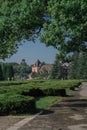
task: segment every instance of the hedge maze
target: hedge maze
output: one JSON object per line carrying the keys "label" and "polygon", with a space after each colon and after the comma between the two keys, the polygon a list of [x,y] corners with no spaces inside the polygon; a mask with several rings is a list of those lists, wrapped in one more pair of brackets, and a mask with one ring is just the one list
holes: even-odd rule
{"label": "hedge maze", "polygon": [[63,97],[67,95],[67,89],[74,90],[74,88],[78,87],[81,83],[80,81],[76,80],[60,80],[62,81],[54,80],[34,80],[30,81],[18,81],[0,82],[0,115],[5,115],[16,114],[35,113],[37,111],[36,102],[39,97],[48,96],[59,96]]}

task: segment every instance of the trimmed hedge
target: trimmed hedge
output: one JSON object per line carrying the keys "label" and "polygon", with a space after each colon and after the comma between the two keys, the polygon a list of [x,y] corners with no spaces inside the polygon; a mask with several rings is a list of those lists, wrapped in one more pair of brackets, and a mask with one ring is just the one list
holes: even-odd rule
{"label": "trimmed hedge", "polygon": [[48,89],[44,89],[43,91],[46,95],[47,96],[66,96],[66,89],[60,88],[62,89],[55,89],[52,88]]}
{"label": "trimmed hedge", "polygon": [[4,115],[15,114],[20,113],[18,114],[22,113],[20,114],[25,113],[34,113],[36,110],[36,106],[35,102],[36,102],[34,98],[32,97],[20,95],[16,94],[9,93],[5,94],[1,94],[0,97],[0,115]]}
{"label": "trimmed hedge", "polygon": [[33,88],[28,91],[24,91],[23,90],[22,95],[29,96],[39,97],[42,96],[66,96],[66,89],[53,89],[51,88],[47,89],[43,89],[37,88],[39,89],[35,88]]}
{"label": "trimmed hedge", "polygon": [[34,81],[33,84],[34,85],[36,85],[32,87],[28,87],[28,91],[27,89],[22,92],[22,96],[23,95],[29,96],[28,95],[36,97],[43,96],[66,96],[66,89],[68,88],[72,90],[72,88],[74,88],[78,87],[81,83],[77,80],[62,80],[64,81],[52,80],[53,81],[49,80],[48,81],[40,82],[39,83]]}
{"label": "trimmed hedge", "polygon": [[30,91],[24,91],[20,94],[26,96],[32,96],[37,97],[46,96],[45,92],[44,94],[43,91],[41,89],[37,88],[32,88],[30,89],[28,90]]}
{"label": "trimmed hedge", "polygon": [[26,84],[29,82],[27,81],[1,81],[0,84],[1,87],[2,85],[5,86],[17,85]]}
{"label": "trimmed hedge", "polygon": [[[46,80],[42,81],[42,79],[40,83],[40,81],[28,81],[27,84],[22,84],[18,85],[20,84],[17,85],[3,86],[0,87],[0,92],[1,94],[10,92],[14,92],[18,94],[22,94],[23,92],[27,94],[28,95],[33,95],[30,93],[35,93],[35,95],[39,96],[39,94],[42,95],[40,94],[50,95],[49,93],[56,93],[57,90],[62,91],[62,89],[65,91],[64,89],[71,88],[72,90],[72,87],[76,87],[80,85],[80,82],[77,80],[59,80],[61,81],[55,80]],[[53,95],[55,94],[51,94]]]}
{"label": "trimmed hedge", "polygon": [[[2,86],[0,84],[0,115],[4,115],[15,114],[30,113],[34,113],[36,110],[36,102],[37,98],[33,98],[35,97],[46,96],[66,96],[66,92],[67,88],[70,89],[77,87],[82,83],[77,80],[60,80],[62,81],[54,80],[44,80],[38,81],[39,80],[35,81],[29,81],[25,82],[28,84],[18,82],[20,83],[14,82],[8,83],[10,85]],[[5,85],[5,83],[3,83],[1,81],[1,83]],[[32,96],[33,96],[33,97],[29,97]],[[6,83],[7,85],[7,81]]]}

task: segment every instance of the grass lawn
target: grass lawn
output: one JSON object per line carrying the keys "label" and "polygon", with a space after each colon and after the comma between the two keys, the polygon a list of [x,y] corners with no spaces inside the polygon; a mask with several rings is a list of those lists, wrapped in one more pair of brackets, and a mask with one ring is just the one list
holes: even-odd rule
{"label": "grass lawn", "polygon": [[49,109],[52,105],[61,101],[62,99],[62,97],[56,96],[47,96],[45,97],[41,97],[36,101],[36,105],[37,109]]}

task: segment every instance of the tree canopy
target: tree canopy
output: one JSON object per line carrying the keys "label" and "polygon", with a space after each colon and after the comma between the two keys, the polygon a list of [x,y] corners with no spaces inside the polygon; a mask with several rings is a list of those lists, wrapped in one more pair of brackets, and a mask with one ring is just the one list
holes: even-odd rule
{"label": "tree canopy", "polygon": [[44,17],[43,13],[45,9],[45,0],[41,1],[43,0],[7,0],[3,1],[1,0],[0,3],[0,58],[4,58],[9,56],[11,54],[15,53],[16,50],[19,45],[19,44],[22,39],[26,39],[30,40],[33,39],[34,35],[35,35],[40,31],[41,27],[43,24],[44,20],[43,15]]}
{"label": "tree canopy", "polygon": [[83,0],[64,0],[53,0],[55,1],[50,0],[48,4],[47,10],[50,18],[50,22],[48,23],[44,23],[43,28],[44,32],[41,37],[43,42],[44,42],[48,45],[52,45],[57,48],[60,52],[60,55],[65,55],[70,52],[76,51],[80,51],[82,50],[86,51],[87,47],[86,45],[87,37],[87,6],[87,1]]}
{"label": "tree canopy", "polygon": [[85,0],[60,0],[32,0],[7,0],[3,1],[1,0],[0,3],[0,58],[4,58],[9,56],[15,53],[17,49],[20,44],[20,41],[24,39],[30,40],[34,40],[35,37],[40,34],[41,40],[43,42],[48,46],[51,45],[58,49],[60,52],[60,54],[66,54],[70,52],[77,51],[85,50],[85,52],[87,48],[86,44],[87,40],[87,1]]}

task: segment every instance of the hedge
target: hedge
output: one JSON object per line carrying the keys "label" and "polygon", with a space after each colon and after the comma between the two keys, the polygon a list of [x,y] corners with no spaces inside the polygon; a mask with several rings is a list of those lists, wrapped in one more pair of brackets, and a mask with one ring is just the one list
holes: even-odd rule
{"label": "hedge", "polygon": [[42,82],[38,81],[32,81],[32,82],[30,81],[26,84],[16,85],[8,86],[4,86],[0,87],[0,92],[1,94],[10,92],[14,92],[18,94],[25,95],[25,96],[27,95],[36,97],[37,96],[45,96],[43,95],[50,96],[54,96],[52,95],[58,96],[56,95],[61,96],[65,96],[66,94],[66,90],[67,88],[71,89],[76,87],[80,85],[80,82],[77,80],[64,80],[60,81],[56,80],[48,80],[44,81],[40,81]]}
{"label": "hedge", "polygon": [[0,84],[1,87],[2,85],[5,86],[17,85],[26,84],[29,82],[25,81],[3,81],[5,82],[1,81]]}
{"label": "hedge", "polygon": [[70,89],[78,87],[78,86],[82,83],[77,80],[61,80],[63,81],[53,80],[52,81],[50,80],[47,81],[44,81],[44,83],[42,83],[38,82],[40,83],[36,82],[34,83],[36,84],[32,83],[36,86],[30,87],[29,86],[27,91],[27,89],[25,90],[23,90],[22,95],[28,95],[36,97],[41,96],[66,96],[66,89],[69,88]]}
{"label": "hedge", "polygon": [[[20,83],[10,82],[14,84],[11,85],[9,82],[10,85],[2,86],[0,86],[0,115],[5,115],[21,113],[32,113],[36,111],[36,100],[37,98],[35,97],[46,96],[65,96],[66,94],[66,89],[69,88],[67,89],[72,89],[74,87],[78,87],[80,84],[81,83],[77,80],[64,80],[60,81],[56,80],[44,80],[40,81],[31,81],[25,82],[28,84],[24,84],[19,82]],[[4,83],[3,83],[4,85],[6,84]],[[15,84],[17,85],[14,85]],[[32,96],[34,97],[31,97]]]}
{"label": "hedge", "polygon": [[36,102],[34,97],[20,95],[13,93],[15,94],[9,93],[5,94],[1,94],[0,97],[0,115],[6,115],[13,114],[22,113],[20,114],[25,113],[34,113],[36,110],[36,106],[35,102]]}
{"label": "hedge", "polygon": [[29,89],[29,91],[24,91],[23,90],[22,95],[29,96],[39,97],[42,96],[65,96],[66,94],[66,89],[55,89],[51,88],[45,89],[35,88],[31,88],[33,89]]}

